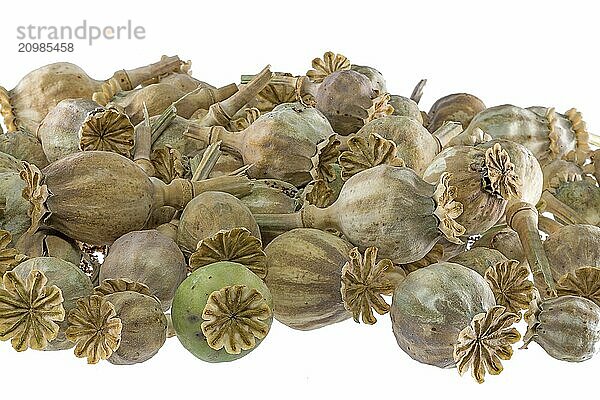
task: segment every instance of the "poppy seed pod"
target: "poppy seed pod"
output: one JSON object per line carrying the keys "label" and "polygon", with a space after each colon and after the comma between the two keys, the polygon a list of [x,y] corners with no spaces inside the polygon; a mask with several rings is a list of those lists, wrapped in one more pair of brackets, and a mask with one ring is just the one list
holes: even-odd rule
{"label": "poppy seed pod", "polygon": [[600,307],[588,299],[575,296],[563,296],[542,301],[534,299],[525,318],[528,323],[528,328],[524,338],[524,348],[532,341],[538,343],[550,356],[559,360],[573,362],[581,362],[592,358],[600,348]]}
{"label": "poppy seed pod", "polygon": [[390,312],[393,330],[398,344],[407,354],[417,361],[443,368],[455,367],[455,361],[453,357],[454,347],[460,331],[469,325],[475,315],[487,311],[496,305],[493,293],[483,277],[473,270],[458,264],[443,262],[430,265],[409,274],[395,289]]}
{"label": "poppy seed pod", "polygon": [[475,116],[486,108],[485,104],[481,100],[475,96],[467,93],[458,93],[445,96],[437,100],[431,107],[428,113],[428,123],[427,127],[432,133],[446,122],[451,121],[460,123],[463,127],[467,127]]}

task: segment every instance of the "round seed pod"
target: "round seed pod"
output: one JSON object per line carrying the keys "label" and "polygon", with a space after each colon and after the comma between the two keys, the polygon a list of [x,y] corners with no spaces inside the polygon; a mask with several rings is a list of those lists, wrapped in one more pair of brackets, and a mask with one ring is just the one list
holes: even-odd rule
{"label": "round seed pod", "polygon": [[194,252],[199,241],[215,234],[221,230],[226,230],[238,227],[243,227],[249,230],[254,237],[260,238],[260,231],[254,218],[247,206],[235,197],[229,194],[221,192],[204,192],[197,196],[189,202],[183,211],[180,220],[177,233],[177,243],[185,254],[189,254]]}
{"label": "round seed pod", "polygon": [[[600,188],[594,178],[585,175],[581,180],[575,181],[560,181],[551,191],[554,197],[559,201],[571,209],[579,219],[591,225],[600,226]],[[566,224],[571,221],[562,219],[566,216],[552,212],[558,220]],[[551,208],[549,211],[553,211]]]}
{"label": "round seed pod", "polygon": [[494,139],[502,139],[511,140],[521,144],[528,148],[540,162],[543,165],[553,160],[562,158],[572,151],[581,151],[585,154],[589,149],[586,129],[580,113],[573,109],[567,111],[564,115],[555,112],[553,108],[544,108],[545,113],[542,113],[542,108],[535,108],[535,112],[531,110],[509,105],[503,105],[485,109],[475,116],[465,131],[451,141],[450,145],[464,144],[479,135],[478,130],[482,131]]}
{"label": "round seed pod", "polygon": [[165,343],[167,332],[167,320],[161,308],[160,302],[155,298],[135,291],[123,291],[105,295],[105,299],[113,305],[117,316],[121,321],[122,325],[120,346],[107,360],[113,364],[122,365],[129,365],[144,362],[153,357]]}
{"label": "round seed pod", "polygon": [[316,107],[329,121],[334,131],[341,135],[347,135],[358,131],[363,125],[365,119],[369,116],[367,111],[372,105],[372,101],[378,96],[370,80],[365,75],[351,70],[344,70],[334,72],[325,78],[319,87],[316,96]]}
{"label": "round seed pod", "polygon": [[563,296],[544,300],[534,299],[525,317],[529,327],[524,337],[524,348],[532,341],[537,343],[552,357],[559,360],[573,362],[581,362],[592,358],[600,348],[600,307],[590,300],[576,296]]}
{"label": "round seed pod", "polygon": [[443,368],[455,367],[455,361],[453,357],[454,347],[461,330],[468,326],[475,315],[486,312],[495,305],[494,295],[484,278],[475,271],[458,264],[444,262],[431,265],[411,273],[395,289],[390,313],[394,333],[399,346],[410,356],[419,362]]}
{"label": "round seed pod", "polygon": [[[63,260],[52,257],[36,257],[23,262],[12,270],[23,279],[26,279],[30,272],[34,270],[41,271],[47,277],[49,285],[55,285],[62,290],[63,304],[66,316],[75,307],[78,299],[90,295],[94,289],[90,278],[83,273],[77,266]],[[65,334],[68,325],[66,319],[59,324],[60,328],[58,335],[54,340],[49,343],[45,350],[63,350],[71,348],[74,345],[66,339]]]}
{"label": "round seed pod", "polygon": [[43,168],[48,165],[48,161],[39,140],[33,135],[24,131],[18,130],[19,131],[10,132],[0,135],[0,151],[11,155],[17,159],[34,164],[39,168]]}
{"label": "round seed pod", "polygon": [[22,166],[22,164],[13,156],[9,154],[0,151],[0,173],[11,172],[19,172]]}
{"label": "round seed pod", "polygon": [[509,228],[505,228],[500,231],[492,229],[481,236],[473,245],[474,248],[480,247],[494,249],[503,254],[507,259],[516,260],[522,263],[526,263],[527,261],[525,254],[518,235],[515,231]]}
{"label": "round seed pod", "polygon": [[82,253],[74,240],[58,232],[50,230],[43,229],[32,234],[26,233],[21,236],[15,245],[17,250],[31,258],[38,257],[51,257],[58,258],[71,263],[76,266],[80,264]]}
{"label": "round seed pod", "polygon": [[500,252],[494,249],[483,247],[476,247],[455,256],[449,259],[448,262],[459,264],[469,268],[484,276],[489,267],[493,266],[499,262],[507,261],[508,259]]}
{"label": "round seed pod", "polygon": [[452,182],[458,189],[454,198],[464,206],[463,212],[456,221],[466,229],[465,235],[481,234],[496,224],[502,217],[509,199],[520,196],[521,184],[520,178],[515,172],[515,168],[507,152],[499,143],[495,143],[493,147],[489,148],[466,146],[458,146],[447,148],[436,157],[426,170],[423,176],[424,180],[430,183],[436,182],[443,173],[452,173]]}
{"label": "round seed pod", "polygon": [[372,88],[379,93],[383,93],[387,92],[386,83],[384,76],[376,69],[372,67],[368,66],[364,66],[352,64],[350,69],[363,75],[367,77],[371,82]]}
{"label": "round seed pod", "polygon": [[164,206],[154,210],[153,210],[151,215],[143,229],[154,229],[161,225],[166,224],[173,220],[177,211],[175,208],[168,206]]}
{"label": "round seed pod", "polygon": [[38,128],[37,134],[48,160],[53,162],[76,152],[93,150],[110,151],[118,153],[126,157],[130,157],[134,141],[134,128],[129,119],[122,111],[112,107],[104,108],[94,101],[83,99],[70,99],[62,101],[48,113]]}
{"label": "round seed pod", "polygon": [[397,95],[391,95],[388,103],[395,109],[392,115],[397,116],[404,116],[413,119],[417,121],[423,126],[423,117],[416,102],[409,98]]}
{"label": "round seed pod", "polygon": [[100,283],[106,279],[127,279],[145,284],[150,289],[150,293],[160,300],[163,311],[169,310],[176,289],[185,278],[187,274],[187,266],[184,256],[174,241],[155,230],[133,231],[116,240],[110,247],[109,252],[100,268]]}
{"label": "round seed pod", "polygon": [[581,267],[591,266],[592,267],[600,267],[600,227],[589,225],[566,225],[550,235],[548,239],[544,242],[544,249],[549,262],[553,277],[557,281],[564,275],[572,272]]}
{"label": "round seed pod", "polygon": [[[44,182],[50,194],[44,204],[48,212],[41,215],[44,224],[80,241],[92,244],[109,244],[124,234],[142,228],[148,219],[153,205],[154,186],[144,171],[132,161],[116,153],[91,151],[74,153],[47,166],[43,171]],[[86,193],[83,198],[80,193]]]}
{"label": "round seed pod", "polygon": [[22,195],[22,191],[26,185],[21,179],[17,171],[7,171],[0,174],[0,229],[7,230],[12,234],[13,244],[17,241],[22,234],[26,232],[30,224],[30,219],[28,215],[29,205],[27,201]]}
{"label": "round seed pod", "polygon": [[463,127],[467,127],[475,116],[480,112],[486,109],[485,104],[480,99],[473,95],[466,93],[458,93],[445,96],[439,99],[433,104],[428,113],[429,124],[426,126],[432,133],[439,128],[444,122],[451,121],[460,123]]}
{"label": "round seed pod", "polygon": [[[271,179],[255,180],[252,193],[240,199],[248,208],[252,213],[265,214],[283,214],[295,212],[298,207],[299,202],[298,197],[298,189],[293,185],[283,181]],[[276,236],[267,232],[261,232],[261,237],[263,245],[268,244]]]}
{"label": "round seed pod", "polygon": [[77,98],[79,99],[67,99],[60,102],[50,110],[37,129],[37,137],[41,141],[44,152],[49,162],[53,162],[75,152],[79,151],[79,131],[88,114],[98,108],[99,104],[89,99]]}
{"label": "round seed pod", "polygon": [[396,142],[397,156],[403,160],[406,166],[414,170],[417,174],[422,175],[425,170],[439,152],[441,148],[439,143],[435,137],[416,120],[408,117],[400,116],[389,116],[378,118],[367,123],[357,132],[357,136],[367,137],[371,134],[375,133],[380,135],[384,138]]}
{"label": "round seed pod", "polygon": [[280,322],[294,329],[309,330],[318,328],[348,319],[351,315],[344,307],[341,292],[342,267],[349,261],[349,253],[353,246],[349,243],[333,234],[314,229],[300,228],[285,233],[275,238],[265,249],[267,257],[267,276],[265,281],[273,296],[275,318]]}
{"label": "round seed pod", "polygon": [[[182,345],[196,357],[208,362],[223,362],[232,361],[245,356],[257,347],[268,334],[272,322],[273,299],[269,290],[263,281],[241,264],[223,261],[211,264],[198,269],[191,274],[178,288],[173,301],[171,316],[177,336]],[[214,308],[216,304],[224,304],[223,309]],[[236,314],[244,314],[243,318],[236,318]],[[231,313],[222,312],[226,306]],[[230,302],[241,299],[235,304]]]}

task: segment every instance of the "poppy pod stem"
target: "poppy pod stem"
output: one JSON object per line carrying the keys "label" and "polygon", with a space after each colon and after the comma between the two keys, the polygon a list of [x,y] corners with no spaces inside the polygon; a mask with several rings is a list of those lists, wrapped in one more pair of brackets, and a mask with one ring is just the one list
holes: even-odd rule
{"label": "poppy pod stem", "polygon": [[543,297],[556,297],[556,289],[555,284],[550,267],[540,236],[538,228],[538,212],[534,205],[524,202],[517,202],[508,206],[506,213],[506,220],[508,225],[517,232],[525,253],[533,275],[534,283]]}
{"label": "poppy pod stem", "polygon": [[135,142],[134,161],[150,176],[154,176],[155,172],[154,166],[150,160],[151,144],[152,128],[150,124],[147,107],[144,102],[144,122],[135,132]]}
{"label": "poppy pod stem", "polygon": [[544,232],[550,235],[554,233],[563,227],[564,226],[560,223],[552,219],[542,215],[538,215],[538,221],[539,229]]}
{"label": "poppy pod stem", "polygon": [[112,79],[116,79],[122,89],[126,91],[132,90],[141,84],[165,74],[178,71],[184,62],[180,60],[178,56],[172,56],[170,57],[164,57],[158,62],[141,67],[129,70],[120,70],[114,73]]}
{"label": "poppy pod stem", "polygon": [[447,146],[450,141],[463,132],[463,128],[461,124],[457,122],[448,121],[443,124],[436,130],[432,134],[437,141],[439,145],[438,152],[439,153]]}
{"label": "poppy pod stem", "polygon": [[226,99],[211,105],[206,115],[196,123],[200,126],[216,126],[214,125],[227,126],[235,114],[256,97],[269,83],[273,75],[270,70],[270,66],[266,66],[259,74],[255,75],[252,80],[238,91]]}
{"label": "poppy pod stem", "polygon": [[427,82],[427,79],[421,79],[415,87],[410,97],[410,99],[414,101],[415,103],[419,104],[420,101],[424,92],[424,88]]}

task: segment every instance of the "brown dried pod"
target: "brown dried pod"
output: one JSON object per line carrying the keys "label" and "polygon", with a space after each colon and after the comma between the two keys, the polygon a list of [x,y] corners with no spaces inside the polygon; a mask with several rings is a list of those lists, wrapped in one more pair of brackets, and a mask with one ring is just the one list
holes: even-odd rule
{"label": "brown dried pod", "polygon": [[71,310],[67,318],[69,326],[66,331],[66,338],[75,344],[74,354],[80,358],[86,357],[88,364],[95,364],[102,360],[108,359],[119,346],[120,342],[122,326],[121,320],[117,317],[114,306],[103,297],[96,295],[93,295],[77,300],[77,307]]}
{"label": "brown dried pod", "polygon": [[423,126],[423,118],[418,106],[416,102],[409,98],[397,95],[390,95],[390,100],[387,102],[393,107],[394,111],[392,115],[397,116],[402,116],[410,118],[417,121]]}
{"label": "brown dried pod", "polygon": [[27,256],[21,253],[19,249],[11,247],[12,236],[9,232],[4,230],[0,230],[0,276],[3,276],[6,272],[11,270],[20,263],[26,260]]}
{"label": "brown dried pod", "polygon": [[417,174],[422,175],[427,167],[441,150],[440,142],[416,120],[402,116],[389,116],[374,120],[366,124],[358,131],[356,135],[362,137],[368,137],[372,134],[378,134],[384,138],[392,141],[396,144],[397,152],[397,156],[405,162],[406,166],[414,170]]}
{"label": "brown dried pod", "polygon": [[0,151],[0,173],[11,172],[19,172],[21,168],[21,162],[13,156],[9,154]]}
{"label": "brown dried pod", "polygon": [[454,221],[462,212],[462,205],[454,200],[455,188],[449,184],[450,175],[443,175],[437,186],[431,185],[420,179],[414,171],[408,168],[393,167],[385,164],[362,171],[348,179],[342,188],[339,198],[329,207],[319,208],[313,205],[307,205],[299,212],[292,214],[254,214],[263,232],[279,232],[303,226],[324,229],[334,229],[340,232],[354,245],[363,248],[374,246],[379,248],[381,257],[390,259],[397,264],[404,264],[416,261],[424,257],[438,241],[444,237],[453,242],[459,242],[465,229]]}
{"label": "brown dried pod", "polygon": [[388,259],[384,259],[377,262],[377,247],[370,247],[365,250],[363,257],[357,248],[353,248],[349,254],[350,260],[342,267],[342,274],[341,293],[345,308],[352,313],[354,321],[358,323],[361,318],[363,323],[373,325],[378,321],[373,314],[375,310],[380,316],[389,312],[390,306],[382,296],[390,296],[398,284],[406,275]]}
{"label": "brown dried pod", "polygon": [[222,148],[226,151],[238,154],[242,157],[244,164],[252,166],[247,170],[250,177],[258,179],[271,178],[280,179],[295,185],[300,186],[310,181],[311,158],[317,153],[317,144],[335,134],[326,118],[317,110],[298,103],[280,104],[270,112],[262,115],[244,131],[233,133],[226,131],[225,128],[215,127],[208,128],[190,124],[186,137],[197,140],[199,149],[218,141],[222,141]]}
{"label": "brown dried pod", "polygon": [[515,260],[505,260],[496,263],[489,267],[485,274],[485,278],[494,293],[497,304],[505,307],[508,312],[519,314],[521,310],[526,310],[533,299],[534,291],[533,283],[529,279],[530,272],[527,266],[521,264]]}
{"label": "brown dried pod", "polygon": [[525,319],[528,323],[528,327],[523,339],[524,343],[523,348],[527,348],[531,341],[538,343],[550,356],[559,360],[573,362],[580,362],[588,360],[596,354],[600,347],[600,307],[588,299],[574,296],[562,296],[541,301],[538,297],[532,301],[529,311],[525,315]]}
{"label": "brown dried pod", "polygon": [[120,345],[107,360],[113,364],[122,365],[129,365],[147,361],[157,353],[166,341],[167,329],[167,320],[161,308],[160,302],[155,298],[133,291],[126,291],[109,294],[103,297],[113,305],[117,316],[121,321],[122,325]]}
{"label": "brown dried pod", "polygon": [[24,351],[30,348],[38,350],[42,350],[46,348],[49,342],[55,339],[59,332],[59,323],[64,320],[65,314],[61,290],[55,285],[48,285],[48,281],[43,272],[36,270],[31,270],[24,279],[12,270],[4,274],[0,288],[0,340],[4,341],[9,340],[16,351]]}
{"label": "brown dried pod", "polygon": [[134,292],[155,298],[159,302],[159,298],[153,296],[149,287],[141,282],[136,282],[129,279],[123,278],[119,278],[117,279],[106,279],[102,281],[99,285],[94,288],[94,294],[103,296],[115,293],[126,292]]}
{"label": "brown dried pod", "polygon": [[[95,245],[109,244],[124,234],[144,227],[153,210],[165,206],[172,206],[180,210],[197,194],[211,189],[229,191],[238,195],[248,194],[251,185],[245,177],[224,177],[192,182],[187,180],[175,179],[168,185],[158,179],[151,179],[133,161],[113,152],[89,151],[75,153],[47,166],[42,173],[34,166],[29,165],[22,173],[22,178],[28,183],[24,190],[24,194],[31,204],[31,232],[35,232],[40,224],[53,228],[79,241]],[[85,193],[85,198],[80,197],[80,193]]]}
{"label": "brown dried pod", "polygon": [[374,99],[379,95],[374,89],[370,80],[366,76],[351,70],[341,70],[333,73],[326,77],[320,85],[315,97],[316,101],[316,107],[329,121],[334,131],[341,135],[346,135],[357,132],[364,125],[364,121],[368,116],[368,110],[372,105]]}
{"label": "brown dried pod", "polygon": [[19,131],[10,132],[0,135],[0,152],[9,154],[19,160],[25,161],[37,165],[40,169],[49,164],[40,142],[34,135],[24,131],[18,130]]}
{"label": "brown dried pod", "polygon": [[341,291],[342,268],[349,259],[349,255],[352,245],[344,240],[329,233],[313,229],[299,228],[285,233],[275,238],[265,249],[267,257],[267,276],[265,281],[273,296],[274,315],[277,320],[290,327],[301,330],[311,330],[348,319],[351,315],[344,306]]}
{"label": "brown dried pod", "polygon": [[559,296],[571,295],[586,298],[592,301],[600,307],[600,268],[596,267],[581,267],[561,277],[557,284],[557,292]]}
{"label": "brown dried pod", "polygon": [[254,180],[252,193],[239,199],[254,213],[267,214],[272,213],[276,214],[283,213],[291,213],[296,211],[298,203],[298,190],[295,186],[284,181],[273,179]]}
{"label": "brown dried pod", "polygon": [[376,69],[372,67],[368,66],[364,66],[352,64],[350,67],[351,70],[359,73],[367,77],[371,82],[373,89],[380,93],[387,93],[386,82],[384,76]]}
{"label": "brown dried pod", "polygon": [[515,231],[508,227],[500,229],[493,227],[481,236],[473,245],[474,248],[481,247],[494,249],[500,252],[508,259],[516,260],[523,264],[527,262],[518,234]]}
{"label": "brown dried pod", "polygon": [[[23,262],[15,267],[12,271],[24,281],[34,271],[41,271],[47,279],[47,286],[53,285],[59,288],[62,295],[62,306],[66,315],[75,307],[78,299],[92,294],[93,287],[90,278],[83,273],[77,266],[63,260],[52,257],[36,257]],[[73,344],[67,340],[65,333],[68,323],[61,319],[60,328],[57,335],[53,340],[50,340],[44,350],[62,350],[71,348]]]}
{"label": "brown dried pod", "polygon": [[229,194],[221,192],[204,192],[190,201],[184,209],[179,222],[177,234],[177,243],[185,254],[190,254],[194,252],[199,242],[203,239],[208,238],[220,231],[235,228],[243,227],[249,230],[255,238],[260,238],[260,230],[250,210],[237,198]]}
{"label": "brown dried pod", "polygon": [[40,257],[52,257],[61,259],[75,265],[79,265],[82,257],[82,253],[77,244],[74,240],[56,231],[42,229],[32,234],[26,233],[21,236],[15,245],[16,249],[23,254],[31,258]]}
{"label": "brown dried pod", "polygon": [[187,266],[184,256],[174,241],[155,230],[146,230],[127,233],[118,239],[110,246],[109,251],[100,268],[99,280],[124,278],[144,284],[150,288],[150,293],[160,300],[163,310],[169,309],[177,287],[187,277]]}
{"label": "brown dried pod", "polygon": [[395,289],[390,312],[393,330],[399,346],[410,356],[419,362],[443,368],[455,367],[454,348],[461,331],[468,326],[476,315],[486,312],[495,306],[494,295],[482,276],[470,269],[454,263],[443,262],[430,265],[411,273]]}
{"label": "brown dried pod", "polygon": [[580,267],[600,267],[600,232],[600,228],[592,225],[566,225],[549,236],[544,243],[544,249],[550,264],[554,279],[558,280],[566,274],[572,273]]}
{"label": "brown dried pod", "polygon": [[474,270],[482,276],[485,276],[487,270],[497,264],[497,263],[507,261],[507,259],[503,254],[496,250],[483,247],[476,247],[468,250],[448,259],[448,262],[459,264]]}
{"label": "brown dried pod", "polygon": [[170,71],[178,69],[182,63],[177,56],[164,58],[159,62],[131,70],[122,70],[115,72],[112,78],[104,82],[92,79],[79,67],[70,63],[62,62],[46,65],[31,72],[21,79],[15,88],[9,91],[0,87],[0,96],[1,112],[9,131],[15,131],[22,128],[26,132],[35,133],[39,124],[50,110],[61,101],[67,99],[92,99],[93,94],[101,89],[105,83],[111,81],[117,84],[125,90],[131,90],[143,82]]}
{"label": "brown dried pod", "polygon": [[457,218],[457,222],[464,226],[466,235],[482,234],[496,224],[503,216],[508,200],[520,197],[522,184],[520,176],[515,173],[515,167],[507,151],[503,149],[500,143],[495,143],[493,147],[487,148],[464,146],[457,146],[446,149],[435,158],[423,175],[423,179],[430,183],[436,182],[442,173],[452,173],[453,183],[459,189],[456,193],[456,200],[463,204],[464,212]]}
{"label": "brown dried pod", "polygon": [[449,145],[453,145],[470,142],[472,137],[478,135],[477,130],[481,130],[495,139],[505,139],[517,142],[528,148],[540,162],[543,165],[553,160],[562,158],[573,150],[585,153],[589,152],[588,140],[589,135],[581,118],[581,114],[574,109],[567,111],[564,115],[558,113],[552,108],[542,108],[526,109],[510,105],[503,105],[485,109],[475,116],[465,131],[456,137]]}
{"label": "brown dried pod", "polygon": [[68,99],[61,102],[48,113],[38,128],[37,133],[47,158],[51,163],[75,152],[92,150],[111,151],[129,157],[133,146],[134,138],[134,128],[126,114],[113,107],[103,108],[92,100],[78,99]]}
{"label": "brown dried pod", "polygon": [[553,182],[552,186],[543,192],[542,198],[546,211],[551,212],[558,221],[565,224],[587,224],[600,226],[600,188],[594,178],[585,175],[574,179],[568,178],[561,178],[557,183]]}
{"label": "brown dried pod", "polygon": [[445,248],[443,244],[437,243],[423,258],[414,262],[406,264],[399,265],[400,268],[407,274],[411,273],[417,270],[425,267],[445,260]]}
{"label": "brown dried pod", "polygon": [[266,265],[266,255],[262,249],[262,244],[260,240],[252,235],[252,234],[247,228],[234,228],[229,230],[221,230],[212,236],[199,241],[196,250],[189,258],[189,267],[192,272],[207,265],[222,261],[228,261],[240,264],[251,270],[256,275],[262,279],[266,277],[267,272]]}
{"label": "brown dried pod", "polygon": [[428,123],[427,127],[432,133],[445,123],[443,122],[452,121],[460,123],[463,127],[467,127],[475,116],[482,111],[486,109],[486,107],[482,100],[475,96],[467,93],[455,93],[443,97],[437,100],[431,107],[428,113]]}
{"label": "brown dried pod", "polygon": [[470,368],[474,379],[479,383],[483,383],[486,371],[492,375],[498,375],[504,370],[500,360],[507,360],[511,358],[513,353],[512,345],[520,340],[521,334],[512,326],[520,320],[520,315],[509,312],[502,306],[495,306],[485,313],[477,314],[468,326],[459,333],[458,340],[454,350],[454,356],[459,374],[462,375]]}

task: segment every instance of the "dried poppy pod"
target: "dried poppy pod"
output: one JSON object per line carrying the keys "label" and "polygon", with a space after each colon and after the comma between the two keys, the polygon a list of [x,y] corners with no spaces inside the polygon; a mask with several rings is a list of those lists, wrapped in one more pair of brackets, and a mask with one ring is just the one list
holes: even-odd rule
{"label": "dried poppy pod", "polygon": [[38,257],[52,257],[61,259],[75,265],[79,265],[82,258],[82,253],[74,240],[56,231],[42,229],[32,234],[26,233],[21,236],[15,245],[17,250],[31,258]]}
{"label": "dried poppy pod", "polygon": [[388,116],[373,120],[365,124],[356,134],[358,136],[367,137],[371,134],[375,133],[380,135],[384,138],[392,141],[396,144],[397,150],[397,156],[403,160],[406,166],[414,170],[417,174],[422,175],[425,170],[435,157],[441,150],[440,142],[416,120],[407,117],[399,116]]}
{"label": "dried poppy pod", "polygon": [[576,164],[561,159],[548,164],[550,168],[544,168],[545,189],[542,195],[542,200],[545,211],[551,212],[557,221],[566,224],[581,224],[600,225],[600,188],[595,178],[585,174]]}
{"label": "dried poppy pod", "polygon": [[226,151],[232,152],[240,155],[246,165],[251,165],[248,171],[250,177],[258,179],[270,178],[283,180],[294,185],[300,186],[310,181],[311,158],[317,153],[317,144],[335,134],[326,118],[316,109],[297,103],[279,105],[270,112],[262,115],[251,125],[246,129],[240,132],[232,133],[221,127],[206,127],[198,126],[192,122],[186,136],[192,139],[197,139],[199,149],[218,141],[222,141],[222,148]]}
{"label": "dried poppy pod", "polygon": [[349,70],[344,70],[335,72],[325,78],[320,85],[315,97],[316,101],[316,107],[329,121],[334,131],[341,135],[346,135],[357,132],[364,124],[364,120],[368,118],[368,110],[372,105],[374,99],[379,95],[374,89],[370,80],[365,76],[357,72]]}
{"label": "dried poppy pod", "polygon": [[522,184],[519,176],[515,172],[515,166],[507,152],[498,142],[489,148],[466,146],[457,146],[446,149],[436,157],[424,173],[423,179],[430,183],[436,182],[442,173],[452,173],[452,182],[458,189],[456,193],[456,200],[463,204],[464,212],[457,218],[457,222],[463,226],[467,235],[481,234],[496,224],[502,217],[509,199],[520,196]]}
{"label": "dried poppy pod", "polygon": [[40,142],[34,135],[21,130],[18,130],[0,135],[0,152],[9,154],[19,160],[25,161],[36,165],[40,168],[44,168],[48,163],[47,159]]}
{"label": "dried poppy pod", "polygon": [[112,354],[107,360],[113,364],[122,365],[129,365],[144,362],[153,357],[165,343],[167,332],[167,321],[158,299],[147,294],[127,290],[107,294],[103,297],[114,306],[116,316],[121,320],[122,327],[119,347]]}
{"label": "dried poppy pod", "polygon": [[142,283],[149,287],[150,293],[161,301],[163,312],[169,309],[177,287],[185,278],[187,274],[187,267],[184,256],[174,241],[155,230],[134,231],[124,235],[115,241],[110,247],[109,252],[101,266],[99,278],[100,282],[106,279],[119,279],[123,278]]}
{"label": "dried poppy pod", "polygon": [[553,277],[557,280],[566,274],[571,273],[581,267],[600,267],[600,227],[589,225],[565,225],[557,231],[551,234],[544,243],[544,247],[545,253],[549,261]]}
{"label": "dried poppy pod", "polygon": [[555,112],[553,108],[547,109],[543,113],[538,109],[534,111],[510,105],[503,105],[485,109],[475,116],[465,131],[452,140],[450,145],[472,143],[473,137],[479,136],[477,129],[481,130],[495,139],[507,139],[521,144],[528,148],[540,162],[543,165],[553,160],[562,158],[572,151],[587,153],[589,149],[588,143],[589,135],[580,114],[574,109],[567,111],[564,115]]}
{"label": "dried poppy pod", "polygon": [[187,255],[194,252],[199,241],[215,234],[219,231],[240,227],[244,227],[250,231],[254,237],[260,238],[260,230],[250,210],[244,205],[242,201],[227,193],[219,192],[212,192],[208,191],[200,194],[190,201],[183,210],[178,227],[177,236],[177,243]]}
{"label": "dried poppy pod", "polygon": [[[76,302],[79,298],[87,296],[91,294],[93,290],[93,286],[90,278],[83,273],[77,266],[63,260],[52,257],[36,257],[23,262],[14,268],[12,271],[25,280],[32,271],[40,271],[45,275],[48,280],[48,284],[57,286],[62,291],[63,305],[66,314],[76,306]],[[64,334],[67,327],[67,322],[63,320],[60,324],[60,329],[55,339],[51,341],[45,349],[48,350],[64,350],[72,347],[72,343],[68,341]]]}
{"label": "dried poppy pod", "polygon": [[11,243],[12,239],[10,232],[4,230],[0,230],[0,276],[9,271],[19,264],[23,261],[27,259],[26,255],[21,253],[19,249],[13,248]]}
{"label": "dried poppy pod", "polygon": [[376,69],[372,67],[368,66],[363,66],[359,65],[351,64],[350,69],[363,75],[367,77],[371,82],[373,89],[380,93],[387,93],[386,82],[384,76]]}
{"label": "dried poppy pod", "polygon": [[524,349],[532,341],[537,343],[552,357],[562,361],[577,362],[585,361],[593,357],[600,348],[600,307],[590,300],[575,296],[562,296],[555,298],[547,299],[543,301],[536,299],[531,303],[530,310],[526,313],[525,318],[528,323],[528,328],[524,338]]}
{"label": "dried poppy pod", "polygon": [[413,100],[409,98],[397,95],[390,95],[390,100],[387,102],[393,107],[394,111],[392,115],[397,116],[402,116],[407,117],[418,121],[422,126],[424,122],[422,115],[417,103]]}
{"label": "dried poppy pod", "polygon": [[13,156],[9,154],[0,151],[0,173],[11,172],[19,172],[21,167],[20,161]]}
{"label": "dried poppy pod", "polygon": [[[193,182],[182,179],[175,179],[168,185],[156,178],[149,178],[143,170],[131,160],[112,152],[88,151],[75,153],[49,165],[41,173],[35,166],[27,165],[20,175],[27,182],[22,194],[30,201],[31,221],[30,232],[35,232],[40,225],[46,225],[82,242],[96,245],[109,244],[126,233],[143,228],[152,211],[166,205],[181,209],[197,194],[211,189],[228,191],[237,195],[243,195],[249,193],[251,185],[245,177],[224,177]],[[81,193],[85,193],[85,197],[81,198]]]}
{"label": "dried poppy pod", "polygon": [[431,107],[428,113],[428,123],[427,127],[432,133],[446,122],[451,121],[460,123],[463,127],[467,127],[475,116],[482,111],[486,109],[486,107],[482,100],[475,96],[467,93],[455,93],[443,97],[437,100]]}
{"label": "dried poppy pod", "polygon": [[86,150],[112,151],[130,158],[134,142],[134,127],[126,114],[114,108],[104,108],[92,100],[80,99],[68,99],[62,101],[47,114],[38,127],[37,134],[48,161],[53,162],[79,151]]}
{"label": "dried poppy pod", "polygon": [[19,172],[15,171],[7,171],[0,174],[0,229],[8,231],[12,234],[13,242],[16,242],[22,234],[26,232],[30,223],[28,214],[29,206],[27,201],[22,195],[22,191],[26,186],[19,176]]}
{"label": "dried poppy pod", "polygon": [[265,249],[267,257],[267,276],[265,281],[273,296],[274,316],[280,322],[294,329],[305,330],[315,329],[348,319],[352,316],[346,309],[342,300],[341,289],[342,268],[349,259],[349,255],[352,245],[346,241],[332,234],[315,229],[299,228],[285,233],[275,238]]}
{"label": "dried poppy pod", "polygon": [[268,288],[262,280],[241,264],[230,262],[219,262],[197,269],[179,286],[175,295],[171,314],[173,326],[182,345],[196,357],[207,362],[226,362],[235,360],[245,356],[256,348],[268,334],[273,320],[273,299]]}
{"label": "dried poppy pod", "polygon": [[469,268],[484,276],[487,270],[499,262],[507,261],[507,258],[500,252],[496,250],[484,247],[475,247],[468,250],[448,259],[448,262],[459,264]]}
{"label": "dried poppy pod", "polygon": [[107,82],[113,82],[126,90],[131,90],[143,82],[170,71],[179,69],[182,63],[177,56],[165,58],[158,62],[147,66],[131,70],[118,70],[108,81],[98,81],[91,78],[79,67],[71,63],[61,62],[47,65],[29,73],[10,91],[0,87],[0,96],[1,112],[9,131],[15,131],[19,129],[33,133],[49,111],[61,101],[65,99],[92,99],[93,94],[99,90]]}
{"label": "dried poppy pod", "polygon": [[382,165],[360,172],[346,181],[337,200],[330,207],[320,208],[313,205],[307,205],[299,212],[292,214],[255,214],[261,230],[268,232],[280,232],[303,226],[324,229],[335,229],[340,232],[354,245],[363,248],[374,246],[379,248],[380,256],[389,259],[398,264],[404,264],[416,261],[424,257],[440,239],[445,238],[452,242],[462,243],[458,237],[463,235],[465,229],[453,220],[462,213],[462,205],[454,200],[455,187],[451,186],[452,180],[448,175],[443,175],[437,186],[425,183],[412,169]]}
{"label": "dried poppy pod", "polygon": [[516,260],[522,263],[526,263],[527,261],[525,254],[517,233],[509,227],[498,230],[499,229],[492,228],[481,236],[473,245],[474,248],[481,247],[495,249],[501,253],[508,259]]}
{"label": "dried poppy pod", "polygon": [[454,346],[461,331],[468,326],[477,314],[486,312],[496,305],[493,293],[483,277],[476,272],[458,264],[444,262],[431,265],[411,273],[395,289],[390,312],[393,330],[399,346],[410,356],[419,362],[443,368],[454,367],[456,363],[453,356]]}

